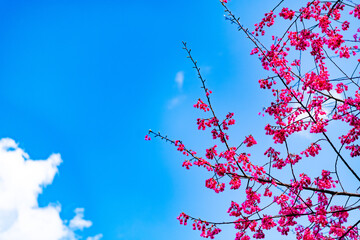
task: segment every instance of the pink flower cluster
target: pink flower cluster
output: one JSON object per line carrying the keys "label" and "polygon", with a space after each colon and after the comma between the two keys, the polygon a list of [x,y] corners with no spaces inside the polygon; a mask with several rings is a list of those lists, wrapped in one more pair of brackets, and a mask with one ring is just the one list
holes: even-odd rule
{"label": "pink flower cluster", "polygon": [[[359,52],[357,35],[360,30],[353,19],[360,19],[360,6],[352,2],[315,0],[309,2],[299,9],[292,9],[285,7],[278,8],[283,1],[265,16],[256,26],[252,33],[246,29],[224,4],[229,19],[243,31],[254,46],[250,54],[258,57],[264,70],[269,72],[268,76],[258,81],[261,89],[268,90],[270,102],[262,111],[272,119],[265,127],[265,134],[270,136],[271,144],[265,148],[264,158],[253,158],[248,148],[258,143],[251,134],[246,136],[244,141],[233,145],[233,139],[229,140],[229,127],[235,124],[234,113],[229,113],[223,118],[218,118],[210,102],[211,91],[207,89],[194,60],[185,46],[202,82],[206,97],[206,102],[199,99],[194,106],[211,116],[197,119],[197,129],[202,130],[209,130],[213,139],[219,143],[210,145],[204,152],[205,158],[197,156],[196,152],[186,148],[182,142],[165,139],[174,144],[178,151],[188,158],[181,163],[184,168],[189,169],[196,166],[205,168],[210,175],[205,179],[205,187],[219,194],[228,189],[245,192],[236,197],[226,212],[235,220],[226,222],[209,222],[181,213],[178,218],[180,224],[187,225],[187,221],[192,221],[194,230],[200,231],[200,237],[213,239],[221,231],[218,226],[231,223],[237,231],[235,240],[264,239],[266,232],[272,229],[284,235],[295,234],[297,240],[359,239],[358,226],[348,224],[350,212],[360,208],[356,201],[342,201],[342,196],[351,199],[360,197],[356,190],[347,193],[342,186],[337,168],[342,163],[341,171],[349,171],[360,180],[347,161],[349,157],[360,157],[360,93],[358,61],[355,57]],[[315,171],[306,172],[312,165],[310,161],[317,161],[322,156],[321,151],[328,151],[334,154],[334,159],[326,159],[326,168],[334,166],[335,170],[331,171],[320,168],[321,175],[315,175]],[[265,28],[291,21],[285,32],[277,36],[272,36],[268,45],[261,40],[265,34]],[[347,74],[347,67],[356,66],[354,70]],[[293,145],[297,138],[303,141],[297,146]],[[305,131],[309,138],[297,134]],[[352,8],[347,17],[345,9]],[[147,134],[144,140],[151,140]],[[159,133],[154,136],[163,138]],[[351,189],[358,186],[346,186]],[[311,160],[307,157],[317,158]]]}
{"label": "pink flower cluster", "polygon": [[243,143],[246,144],[247,147],[250,147],[257,144],[256,140],[254,139],[252,135],[250,135],[246,137]]}
{"label": "pink flower cluster", "polygon": [[208,105],[206,104],[199,98],[197,102],[194,106],[194,108],[197,108],[203,110],[205,112],[209,111],[210,109]]}
{"label": "pink flower cluster", "polygon": [[193,230],[197,230],[201,231],[201,232],[200,236],[206,238],[214,239],[214,236],[220,233],[221,231],[221,229],[216,227],[215,225],[212,225],[204,221],[200,220],[194,220],[193,226]]}

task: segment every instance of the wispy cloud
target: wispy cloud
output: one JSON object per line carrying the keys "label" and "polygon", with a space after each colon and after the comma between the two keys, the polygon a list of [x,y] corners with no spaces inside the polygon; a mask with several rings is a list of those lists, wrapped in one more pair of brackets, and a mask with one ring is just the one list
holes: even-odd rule
{"label": "wispy cloud", "polygon": [[61,209],[60,204],[50,204],[45,207],[39,207],[38,200],[38,195],[42,193],[44,187],[52,183],[54,177],[58,171],[58,167],[62,161],[59,154],[52,154],[47,160],[31,160],[27,154],[10,138],[0,139],[0,239],[8,240],[75,240],[81,238],[76,233],[77,230],[81,230],[92,225],[92,221],[84,220],[83,209],[75,209],[76,214],[69,224],[61,219],[60,214]]}
{"label": "wispy cloud", "polygon": [[179,71],[179,73],[178,71],[175,77],[175,81],[177,84],[179,90],[182,90],[184,81],[184,73],[183,71]]}
{"label": "wispy cloud", "polygon": [[343,95],[336,92],[336,90],[332,89],[331,91],[330,89],[330,94],[334,97],[338,99],[344,100],[344,96]]}
{"label": "wispy cloud", "polygon": [[178,95],[174,97],[168,101],[167,106],[168,109],[172,109],[179,105],[186,97],[185,95],[181,94],[183,88],[184,82],[184,72],[182,71],[178,71],[180,72],[177,72],[174,80],[177,85],[178,89]]}
{"label": "wispy cloud", "polygon": [[91,227],[92,223],[91,221],[87,220],[84,219],[84,209],[82,208],[76,208],[74,212],[75,212],[76,215],[75,216],[70,222],[69,225],[70,228],[74,230],[84,230],[82,229],[87,228]]}
{"label": "wispy cloud", "polygon": [[87,240],[99,240],[104,236],[102,234],[98,234],[92,237],[88,237]]}
{"label": "wispy cloud", "polygon": [[174,108],[182,102],[186,97],[185,95],[179,95],[179,96],[172,98],[168,103],[168,109],[172,109]]}

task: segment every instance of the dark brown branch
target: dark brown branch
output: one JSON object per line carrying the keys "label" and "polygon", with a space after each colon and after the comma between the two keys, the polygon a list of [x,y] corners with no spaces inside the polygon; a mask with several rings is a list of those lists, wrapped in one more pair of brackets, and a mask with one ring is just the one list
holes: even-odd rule
{"label": "dark brown branch", "polygon": [[[278,180],[270,179],[257,178],[244,174],[246,175],[240,175],[235,173],[229,172],[224,173],[226,174],[230,177],[238,177],[244,179],[252,180],[265,183],[270,183],[275,182],[275,184],[289,188],[291,188],[291,184],[283,183]],[[303,189],[315,192],[320,192],[333,195],[343,196],[358,197],[360,198],[360,194],[358,193],[341,192],[324,189],[315,188],[311,187],[303,187]],[[174,144],[176,142],[170,139],[166,136],[162,136],[158,131],[158,133],[154,132],[151,130],[149,130],[149,134],[153,134],[156,137],[158,137],[167,142],[171,142],[169,143]],[[202,159],[194,155],[189,149],[185,148],[184,147],[184,151],[185,151],[195,159],[202,161],[204,161]],[[209,163],[205,165],[215,169],[215,166],[214,166]]]}
{"label": "dark brown branch", "polygon": [[[268,217],[273,219],[275,218],[288,217],[306,216],[314,214],[312,213],[292,213],[294,214],[289,214],[270,216]],[[205,221],[198,218],[195,218],[190,216],[188,217],[192,220],[197,220],[211,224],[216,225],[220,225],[233,224],[238,223],[237,221],[221,222],[217,222]],[[358,205],[358,206],[346,209],[339,210],[326,212],[325,214],[331,214],[343,212],[348,212],[354,210],[356,210],[360,208],[360,205]],[[261,216],[260,218],[254,219],[247,219],[247,221],[258,221],[263,219]],[[360,219],[359,222],[354,225],[353,227],[360,223]]]}
{"label": "dark brown branch", "polygon": [[355,224],[342,235],[339,239],[340,240],[342,239],[353,229],[360,223],[360,220]]}
{"label": "dark brown branch", "polygon": [[[197,65],[197,61],[194,60],[191,54],[191,49],[188,49],[187,46],[186,42],[182,41],[184,42],[182,42],[184,46],[183,49],[188,53],[188,57],[192,62],[197,72],[198,77],[201,81],[202,85],[203,90],[204,89],[208,104],[213,116],[216,120],[218,120],[212,106],[208,92],[208,90],[205,85],[205,78],[204,80],[201,74],[200,69]],[[222,138],[222,139],[225,144],[229,152],[230,150],[230,148],[226,140],[226,135],[222,130],[220,124],[217,124],[219,130],[223,137]],[[246,174],[239,164],[236,162],[238,167],[243,174],[246,175]]]}

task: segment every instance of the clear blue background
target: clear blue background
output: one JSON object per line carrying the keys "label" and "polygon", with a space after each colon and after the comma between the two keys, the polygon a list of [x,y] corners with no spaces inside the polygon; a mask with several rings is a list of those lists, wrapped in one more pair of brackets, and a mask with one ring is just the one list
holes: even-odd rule
{"label": "clear blue background", "polygon": [[[1,0],[0,5],[0,137],[12,137],[34,159],[45,159],[53,152],[61,154],[63,161],[52,185],[47,187],[39,199],[40,206],[45,206],[51,202],[61,202],[63,219],[72,219],[74,207],[85,207],[85,218],[93,221],[93,226],[80,235],[89,236],[102,233],[105,239],[147,240],[178,239],[200,239],[199,233],[179,225],[176,218],[180,212],[185,211],[196,216],[207,216],[222,220],[230,201],[226,200],[226,205],[222,205],[220,197],[205,188],[203,171],[187,171],[181,167],[183,158],[172,147],[161,141],[143,141],[148,128],[164,133],[175,139],[182,139],[195,149],[210,136],[197,131],[195,125],[198,112],[191,107],[203,93],[194,71],[182,48],[181,41],[187,41],[214,93],[213,98],[220,115],[233,110],[238,124],[235,128],[241,137],[233,139],[234,143],[242,141],[242,135],[263,133],[263,121],[257,114],[262,108],[266,94],[258,89],[257,80],[262,77],[258,60],[248,55],[252,45],[224,17],[223,8],[217,0],[147,1],[74,0],[14,1]],[[274,5],[266,1],[245,1],[233,0],[229,6],[241,19],[250,28]],[[180,90],[174,80],[178,71],[184,71],[184,85]],[[171,100],[179,98],[179,103],[171,106]],[[225,233],[219,239],[234,238]]]}

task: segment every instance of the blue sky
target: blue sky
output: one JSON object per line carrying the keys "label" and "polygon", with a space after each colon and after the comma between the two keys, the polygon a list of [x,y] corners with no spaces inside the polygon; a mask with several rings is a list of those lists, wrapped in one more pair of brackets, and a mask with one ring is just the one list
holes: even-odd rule
{"label": "blue sky", "polygon": [[[85,219],[91,220],[93,225],[78,234],[85,237],[102,233],[104,239],[148,240],[177,239],[198,239],[198,233],[179,225],[175,217],[184,210],[199,216],[207,215],[211,217],[224,215],[226,206],[219,206],[220,198],[204,188],[204,176],[201,171],[186,172],[181,166],[182,158],[171,147],[160,141],[145,142],[144,137],[149,128],[186,141],[195,148],[207,138],[196,130],[195,124],[198,112],[191,107],[202,94],[200,85],[182,48],[181,41],[187,41],[208,80],[209,87],[213,90],[215,106],[221,115],[233,110],[238,123],[236,130],[241,136],[262,132],[264,121],[256,115],[262,108],[266,95],[258,89],[257,80],[262,77],[257,58],[249,56],[251,45],[229,22],[224,19],[222,6],[217,0],[149,1],[72,0],[20,1],[0,1],[0,101],[2,113],[0,120],[0,137],[12,138],[34,159],[46,159],[53,153],[60,153],[62,162],[52,184],[46,187],[38,199],[40,208],[52,203],[61,204],[61,219],[72,219],[75,208],[84,208]],[[248,26],[252,26],[273,5],[265,1],[233,1],[228,5]]]}
{"label": "blue sky", "polygon": [[[182,48],[181,41],[187,41],[209,80],[219,111],[241,111],[254,117],[261,108],[250,110],[249,106],[240,106],[239,101],[246,99],[257,102],[244,88],[250,88],[257,92],[257,76],[250,70],[256,61],[248,55],[250,46],[229,22],[224,20],[223,9],[218,1],[67,1],[53,0],[49,1],[0,1],[0,98],[2,113],[0,120],[1,137],[13,138],[33,159],[47,159],[51,153],[60,153],[63,161],[52,184],[46,187],[38,200],[40,206],[46,206],[50,203],[61,203],[60,217],[71,220],[75,208],[85,208],[85,218],[93,221],[93,226],[78,234],[89,237],[102,232],[104,239],[170,239],[182,239],[187,236],[199,236],[188,228],[179,226],[176,217],[181,211],[192,210],[202,213],[193,191],[199,191],[199,196],[210,193],[203,189],[203,179],[181,168],[181,157],[165,144],[158,141],[147,142],[143,140],[148,129],[158,130],[177,138],[192,140],[195,133],[200,139],[203,135],[195,130],[196,111],[191,108],[201,93],[200,85]],[[235,1],[229,5],[243,17],[245,22],[252,24],[266,10],[264,4]],[[180,89],[175,79],[178,72],[183,72],[183,83]],[[247,14],[260,6],[264,7],[264,11]],[[199,180],[194,188],[194,178]],[[222,108],[223,103],[227,105],[229,109]],[[242,117],[245,123],[248,117]]]}

